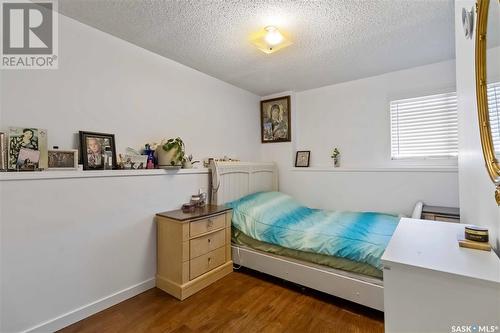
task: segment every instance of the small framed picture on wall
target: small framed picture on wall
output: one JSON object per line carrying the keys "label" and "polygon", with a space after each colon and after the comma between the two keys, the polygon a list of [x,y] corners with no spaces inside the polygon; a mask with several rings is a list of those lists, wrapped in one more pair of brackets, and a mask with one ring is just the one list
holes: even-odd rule
{"label": "small framed picture on wall", "polygon": [[296,152],[295,167],[309,167],[310,157],[310,151],[298,151]]}

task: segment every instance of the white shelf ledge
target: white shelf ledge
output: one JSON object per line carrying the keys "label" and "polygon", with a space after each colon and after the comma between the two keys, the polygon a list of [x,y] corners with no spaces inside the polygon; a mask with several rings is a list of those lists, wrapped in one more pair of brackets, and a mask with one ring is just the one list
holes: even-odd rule
{"label": "white shelf ledge", "polygon": [[429,172],[458,173],[458,167],[448,166],[435,166],[431,167],[421,166],[417,166],[415,167],[379,167],[367,168],[337,167],[338,168],[330,167],[294,167],[289,171],[300,172],[320,172],[343,173],[358,173],[369,172],[373,173],[382,172],[424,172]]}
{"label": "white shelf ledge", "polygon": [[195,168],[191,169],[182,169],[176,170],[154,169],[130,170],[114,170],[76,171],[41,171],[11,172],[0,172],[0,181],[34,180],[47,179],[61,179],[84,178],[122,177],[153,176],[162,176],[167,175],[171,176],[178,175],[201,174],[209,174],[209,168]]}

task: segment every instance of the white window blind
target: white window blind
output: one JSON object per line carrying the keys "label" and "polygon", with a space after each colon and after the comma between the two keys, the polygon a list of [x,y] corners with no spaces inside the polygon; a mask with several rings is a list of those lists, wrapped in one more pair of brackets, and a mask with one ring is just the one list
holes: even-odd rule
{"label": "white window blind", "polygon": [[500,92],[500,82],[495,82],[487,85],[487,92],[489,115],[489,119],[492,136],[496,155],[500,155]]}
{"label": "white window blind", "polygon": [[416,158],[428,158],[451,157],[458,155],[458,129],[457,96],[455,92],[439,94],[407,99],[391,101],[390,106],[391,128],[391,156],[393,159]]}

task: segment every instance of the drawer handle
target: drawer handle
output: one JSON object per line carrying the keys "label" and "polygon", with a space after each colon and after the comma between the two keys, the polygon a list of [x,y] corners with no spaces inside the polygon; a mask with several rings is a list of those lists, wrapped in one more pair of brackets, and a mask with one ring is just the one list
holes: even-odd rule
{"label": "drawer handle", "polygon": [[214,227],[213,226],[213,220],[212,219],[208,219],[207,227],[210,228]]}
{"label": "drawer handle", "polygon": [[211,257],[208,257],[208,263],[212,262],[211,261]]}
{"label": "drawer handle", "polygon": [[208,243],[211,243],[211,239],[209,237],[208,239]]}

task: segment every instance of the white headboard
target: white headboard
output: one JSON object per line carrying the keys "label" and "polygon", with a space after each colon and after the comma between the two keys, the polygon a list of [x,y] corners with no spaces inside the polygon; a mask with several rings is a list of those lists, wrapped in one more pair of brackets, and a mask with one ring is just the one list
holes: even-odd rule
{"label": "white headboard", "polygon": [[212,195],[211,200],[212,204],[221,205],[238,199],[246,195],[261,191],[278,191],[278,179],[277,168],[274,163],[261,162],[257,163],[247,162],[212,162],[210,167],[212,172]]}

